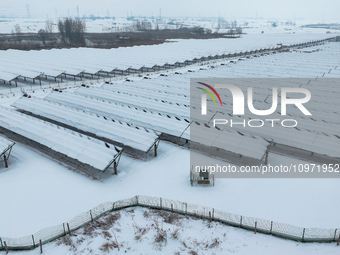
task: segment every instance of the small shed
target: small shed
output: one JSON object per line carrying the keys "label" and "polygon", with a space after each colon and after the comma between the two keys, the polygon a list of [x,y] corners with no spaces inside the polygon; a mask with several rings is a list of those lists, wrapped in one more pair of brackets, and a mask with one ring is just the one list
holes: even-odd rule
{"label": "small shed", "polygon": [[193,165],[190,172],[190,182],[191,186],[198,186],[196,185],[203,186],[214,186],[214,175],[210,173],[210,172],[208,168],[204,168],[196,169],[194,171]]}

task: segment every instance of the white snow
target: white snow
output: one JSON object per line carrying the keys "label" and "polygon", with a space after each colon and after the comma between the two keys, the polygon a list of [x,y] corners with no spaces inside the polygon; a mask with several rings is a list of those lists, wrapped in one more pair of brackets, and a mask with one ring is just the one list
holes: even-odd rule
{"label": "white snow", "polygon": [[[211,207],[233,213],[291,224],[301,227],[314,227],[334,229],[340,227],[338,195],[340,191],[339,179],[217,179],[214,187],[191,187],[189,182],[190,158],[189,150],[163,141],[159,147],[158,157],[148,161],[144,161],[122,156],[118,176],[112,176],[110,172],[103,174],[101,180],[92,180],[68,169],[38,152],[19,143],[14,147],[9,162],[10,168],[6,169],[0,164],[0,192],[2,196],[0,215],[0,236],[11,237],[18,237],[32,234],[46,227],[66,222],[78,214],[84,212],[101,203],[139,195],[157,196]],[[155,92],[152,96],[164,95],[174,81],[177,85],[170,94],[188,95],[189,77],[196,77],[313,77],[340,77],[339,64],[339,46],[335,42],[319,47],[321,51],[284,53],[237,61],[237,63],[221,62],[227,65],[218,67],[219,63],[209,63],[208,65],[187,67],[180,71],[185,75],[172,75],[149,80],[126,82],[120,86],[131,94],[135,85],[140,91],[152,91],[157,87],[161,92]],[[162,46],[148,46],[119,49],[115,59],[109,58],[102,62],[98,60],[94,66],[104,65],[125,67],[161,63],[206,55],[215,53],[241,51],[262,47],[270,47],[280,42],[287,44],[326,37],[326,33],[310,33],[303,30],[293,33],[271,32],[266,30],[264,34],[250,34],[236,40],[219,39],[202,41],[186,40]],[[195,238],[204,242],[210,237],[226,238],[216,254],[234,253],[239,254],[339,254],[334,244],[301,244],[224,226],[213,223],[213,231],[201,222],[188,220],[183,226],[187,227],[182,237],[194,247]],[[61,94],[69,106],[86,110],[91,109],[101,115],[120,118],[124,121],[139,125],[149,123],[149,128],[180,135],[187,126],[188,122],[156,117],[151,114],[128,110],[121,105],[110,105],[109,101],[100,104],[106,108],[97,106],[99,101],[70,93],[58,93],[49,94],[46,99],[53,101],[61,100]],[[68,50],[40,51],[45,60],[35,59],[37,52],[31,52],[29,58],[21,52],[10,60],[6,72],[16,67],[21,70],[44,67],[48,71],[52,70],[78,72],[85,70],[93,57],[98,53],[94,50],[74,49]],[[154,253],[151,240],[153,233],[141,244],[134,241],[131,213],[121,212],[124,216],[121,222],[122,230],[119,240],[128,240],[132,255],[138,250]],[[338,134],[338,112],[328,112],[325,105],[318,115],[317,122],[309,127],[315,131],[322,131],[328,134]],[[286,163],[303,164],[307,162],[280,155],[269,154],[269,164],[276,165]],[[54,242],[44,246],[44,254],[67,254],[69,247],[61,246],[55,247]],[[319,91],[324,105],[328,98],[333,105],[338,106],[337,96],[338,88],[334,88],[331,95]],[[0,104],[8,107],[21,96],[10,94],[0,97]],[[173,252],[180,248],[177,242],[169,241],[168,247],[163,252]],[[134,220],[139,225],[143,224],[141,209],[136,209]],[[22,121],[19,126],[27,133],[27,126],[33,131],[34,125],[27,121]],[[100,238],[88,246],[95,250],[103,244],[104,238]],[[207,162],[226,164],[221,161],[200,155]],[[69,61],[64,56],[78,57],[75,61]],[[80,57],[83,52],[89,53],[85,60]],[[55,62],[55,67],[51,68],[48,58]],[[1,124],[5,116],[1,107]],[[319,125],[322,121],[327,121],[325,128]],[[337,138],[331,138],[335,145],[339,144]],[[80,69],[73,68],[78,60]],[[108,51],[104,50],[99,56],[107,55]],[[58,59],[57,52],[63,52],[62,57]],[[295,140],[300,140],[300,135],[296,132]],[[41,97],[47,93],[37,90]],[[37,250],[23,253],[37,254]],[[15,51],[8,51],[8,58]],[[196,72],[185,74],[188,69]],[[87,238],[83,245],[92,241]],[[184,96],[179,96],[182,104]],[[318,106],[318,102],[313,101],[314,106]],[[84,246],[79,245],[79,253]],[[125,119],[124,114],[131,114]],[[110,84],[102,87],[116,86]],[[22,64],[18,65],[21,56]],[[227,237],[222,236],[227,231]]]}

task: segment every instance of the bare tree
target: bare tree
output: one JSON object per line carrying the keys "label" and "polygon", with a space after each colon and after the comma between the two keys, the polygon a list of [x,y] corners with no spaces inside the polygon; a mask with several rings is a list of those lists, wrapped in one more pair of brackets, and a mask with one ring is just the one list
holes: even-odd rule
{"label": "bare tree", "polygon": [[74,20],[71,18],[67,18],[63,21],[59,19],[58,28],[60,33],[63,41],[65,43],[67,42],[71,44],[80,45],[85,45],[85,41],[84,34],[86,30],[86,24],[84,20],[79,20],[81,19]]}
{"label": "bare tree", "polygon": [[14,30],[16,37],[16,39],[20,44],[22,40],[22,37],[21,28],[19,24],[16,24],[14,28]]}
{"label": "bare tree", "polygon": [[38,34],[44,45],[46,45],[47,33],[44,29],[40,29],[38,32]]}
{"label": "bare tree", "polygon": [[53,33],[53,27],[54,29],[52,20],[48,19],[50,20],[46,20],[45,29],[46,32],[49,33]]}
{"label": "bare tree", "polygon": [[65,43],[66,43],[66,39],[65,28],[64,22],[61,20],[59,20],[58,23],[58,29],[61,36],[62,41]]}

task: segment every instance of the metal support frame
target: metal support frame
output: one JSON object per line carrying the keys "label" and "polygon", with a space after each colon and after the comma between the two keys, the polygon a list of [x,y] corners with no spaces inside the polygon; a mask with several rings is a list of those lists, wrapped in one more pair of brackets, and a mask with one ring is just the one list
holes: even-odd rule
{"label": "metal support frame", "polygon": [[157,149],[159,145],[160,141],[160,136],[157,137],[159,138],[156,138],[154,142],[146,152],[146,155],[153,147],[154,149],[154,154],[156,158],[157,154]]}
{"label": "metal support frame", "polygon": [[[121,156],[124,149],[121,149],[114,157],[109,163],[103,170],[104,173],[113,163],[114,165],[114,174],[118,175],[117,174],[117,167],[118,167]],[[115,145],[116,150],[118,151],[118,150]]]}
{"label": "metal support frame", "polygon": [[[1,158],[3,156],[5,164],[5,167],[8,168],[8,160],[10,156],[12,149],[12,147],[16,144],[14,143],[13,143],[7,147],[0,155]],[[8,153],[6,156],[7,151]]]}

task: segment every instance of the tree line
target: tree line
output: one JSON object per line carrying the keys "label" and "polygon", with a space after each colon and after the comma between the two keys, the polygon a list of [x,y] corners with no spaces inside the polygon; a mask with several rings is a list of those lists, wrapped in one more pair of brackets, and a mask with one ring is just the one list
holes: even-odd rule
{"label": "tree line", "polygon": [[85,45],[85,39],[84,34],[86,30],[86,24],[85,20],[76,19],[74,20],[71,18],[67,18],[63,20],[59,20],[58,25],[58,29],[61,36],[62,41],[69,44],[74,45]]}

